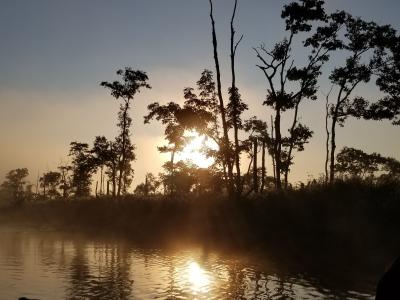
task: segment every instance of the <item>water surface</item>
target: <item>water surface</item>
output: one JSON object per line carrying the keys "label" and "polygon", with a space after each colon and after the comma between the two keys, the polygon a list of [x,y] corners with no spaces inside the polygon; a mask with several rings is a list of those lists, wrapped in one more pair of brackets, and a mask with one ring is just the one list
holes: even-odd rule
{"label": "water surface", "polygon": [[197,247],[178,247],[171,250],[155,246],[149,247],[142,247],[123,240],[79,236],[53,231],[2,227],[0,231],[0,299],[16,299],[22,296],[41,299],[316,299],[372,299],[375,283],[371,277],[345,276],[349,274],[330,274],[329,269],[322,273],[304,271],[304,266],[270,253],[244,254],[237,254]]}

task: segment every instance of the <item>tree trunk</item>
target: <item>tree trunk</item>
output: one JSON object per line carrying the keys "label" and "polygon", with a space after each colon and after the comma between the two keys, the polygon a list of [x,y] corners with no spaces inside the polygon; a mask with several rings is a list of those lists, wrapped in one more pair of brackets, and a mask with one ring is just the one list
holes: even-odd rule
{"label": "tree trunk", "polygon": [[236,84],[235,67],[235,60],[236,48],[240,41],[235,45],[234,38],[235,36],[235,32],[233,24],[236,12],[237,4],[237,0],[235,0],[234,8],[232,16],[230,26],[231,24],[231,35],[230,48],[231,70],[232,76],[231,93],[233,109],[233,117],[234,139],[235,146],[234,155],[236,171],[236,195],[240,196],[242,192],[242,186],[240,166],[240,152],[238,134],[238,125],[239,119],[238,100],[239,102]]}
{"label": "tree trunk", "polygon": [[265,185],[266,168],[265,163],[266,145],[266,143],[264,139],[262,142],[262,168],[261,189],[260,187],[261,192],[263,192]]}
{"label": "tree trunk", "polygon": [[[330,184],[333,184],[335,175],[335,154],[336,144],[335,145],[336,130],[335,132],[338,115],[338,112],[342,101],[341,97],[344,87],[341,87],[341,88],[338,95],[337,100],[332,118],[331,131],[331,139],[330,168],[330,181],[329,179]],[[345,98],[348,96],[347,94]]]}
{"label": "tree trunk", "polygon": [[213,16],[213,7],[212,0],[209,0],[210,6],[210,17],[212,25],[212,38],[214,59],[216,71],[217,84],[217,88],[219,101],[219,108],[221,116],[223,129],[223,141],[224,146],[222,150],[224,152],[225,160],[227,165],[228,171],[228,191],[230,196],[234,195],[233,194],[233,185],[232,178],[233,180],[233,175],[230,151],[230,147],[226,117],[225,108],[222,95],[221,81],[221,77],[219,63],[217,48],[217,40],[215,30],[215,22]]}
{"label": "tree trunk", "polygon": [[100,181],[100,195],[104,194],[103,193],[103,166],[101,166]]}
{"label": "tree trunk", "polygon": [[145,196],[148,196],[149,192],[148,179],[148,177],[146,173],[145,180],[145,188],[144,192]]}
{"label": "tree trunk", "polygon": [[325,124],[325,128],[327,136],[326,137],[326,149],[325,166],[325,184],[327,184],[329,179],[328,169],[329,155],[329,139],[330,135],[328,126],[329,112],[329,93],[326,97],[326,109]]}
{"label": "tree trunk", "polygon": [[280,108],[278,107],[276,108],[275,125],[275,135],[274,152],[276,168],[276,187],[278,191],[282,190],[281,179],[281,143],[280,122],[281,117],[280,112]]}
{"label": "tree trunk", "polygon": [[36,185],[36,192],[35,195],[36,193],[36,198],[39,198],[39,172],[38,170]]}
{"label": "tree trunk", "polygon": [[336,133],[335,130],[337,119],[337,118],[335,114],[332,118],[331,133],[331,144],[330,163],[330,176],[329,181],[331,185],[334,181],[335,171],[335,148],[336,150],[335,137]]}
{"label": "tree trunk", "polygon": [[117,196],[116,195],[116,182],[117,170],[117,166],[114,166],[113,175],[112,181],[113,197]]}
{"label": "tree trunk", "polygon": [[[275,156],[274,151],[271,156],[272,157],[273,171],[273,175],[275,186],[276,189],[276,171]],[[274,138],[274,127],[273,118],[271,114],[271,139],[273,142]],[[274,143],[275,145],[275,142]]]}
{"label": "tree trunk", "polygon": [[253,189],[256,194],[258,191],[258,180],[257,156],[257,151],[258,141],[256,137],[253,142],[253,151],[254,155],[253,156]]}
{"label": "tree trunk", "polygon": [[289,170],[291,163],[292,158],[291,158],[294,145],[294,136],[293,138],[294,131],[296,127],[297,123],[298,110],[299,104],[301,102],[298,101],[295,106],[295,108],[292,126],[291,125],[290,132],[290,141],[289,146],[288,155],[286,163],[286,168],[284,174],[284,185],[286,190],[288,186],[288,178]]}
{"label": "tree trunk", "polygon": [[253,160],[253,156],[251,156],[250,159],[249,164],[247,169],[247,173],[245,174],[249,175],[250,174],[250,170],[252,166]]}
{"label": "tree trunk", "polygon": [[227,173],[227,169],[225,161],[222,162],[224,181],[225,179],[225,184],[228,191],[229,191],[229,182],[228,184],[229,179]]}
{"label": "tree trunk", "polygon": [[122,180],[123,178],[125,165],[126,151],[126,140],[127,136],[126,132],[127,128],[127,115],[129,107],[129,100],[125,100],[125,105],[123,109],[123,126],[121,134],[122,136],[122,141],[121,158],[119,162],[119,172],[118,185],[118,189],[117,196],[119,197],[121,193]]}
{"label": "tree trunk", "polygon": [[171,157],[170,161],[171,165],[171,174],[170,189],[170,193],[173,194],[175,192],[174,187],[174,182],[173,182],[175,178],[174,177],[175,169],[174,164],[174,160],[176,151],[176,147],[174,147],[173,151],[171,153]]}

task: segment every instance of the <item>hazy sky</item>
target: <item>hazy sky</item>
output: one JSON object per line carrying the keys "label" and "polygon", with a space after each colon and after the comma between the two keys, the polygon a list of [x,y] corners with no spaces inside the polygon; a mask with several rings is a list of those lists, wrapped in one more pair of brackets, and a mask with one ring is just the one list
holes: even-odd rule
{"label": "hazy sky", "polygon": [[[119,105],[99,83],[105,80],[115,80],[115,70],[128,66],[147,71],[153,89],[137,95],[131,114],[134,120],[132,141],[136,144],[138,160],[134,163],[135,184],[144,180],[144,173],[148,171],[158,173],[165,157],[159,155],[156,146],[163,143],[163,129],[159,124],[143,125],[143,118],[147,105],[154,101],[172,101],[183,102],[182,89],[188,86],[193,86],[204,68],[214,70],[213,64],[208,0],[89,1],[75,0],[62,1],[54,0],[0,0],[0,182],[8,170],[19,167],[28,167],[34,182],[37,173],[55,169],[60,162],[67,161],[69,143],[74,140],[91,143],[96,135],[104,135],[111,139],[116,135],[116,113]],[[284,37],[283,22],[280,18],[281,6],[289,1],[267,0],[240,0],[237,15],[237,32],[245,35],[237,53],[237,82],[244,100],[248,102],[250,109],[245,116],[256,116],[269,120],[272,111],[261,105],[266,93],[267,84],[264,77],[255,66],[257,60],[251,48],[263,42],[269,47]],[[338,128],[337,142],[339,151],[344,145],[362,149],[368,152],[377,152],[400,159],[399,128],[392,127],[389,122],[369,122],[357,120],[349,120],[344,128]],[[297,154],[290,180],[306,180],[309,175],[316,176],[323,172],[324,152],[324,98],[319,92],[320,100],[301,105],[301,121],[307,124],[315,133],[305,152]],[[389,23],[400,31],[400,0],[327,0],[328,11],[344,9],[354,14],[382,24]],[[226,92],[230,80],[229,65],[229,22],[232,10],[233,0],[214,0],[216,22],[222,71],[223,87]],[[355,94],[376,97],[377,93],[374,87],[360,86]],[[328,92],[329,86],[326,73],[321,79],[320,92]],[[287,115],[284,124],[291,119]]]}

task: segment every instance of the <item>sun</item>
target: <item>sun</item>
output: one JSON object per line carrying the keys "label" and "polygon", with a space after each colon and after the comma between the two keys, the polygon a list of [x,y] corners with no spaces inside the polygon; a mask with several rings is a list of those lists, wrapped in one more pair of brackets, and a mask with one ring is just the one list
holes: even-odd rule
{"label": "sun", "polygon": [[205,146],[213,150],[217,150],[218,146],[215,141],[211,140],[211,139],[204,135],[200,135],[197,131],[186,131],[184,136],[192,138],[191,140],[185,147],[182,151],[178,153],[177,158],[178,160],[189,161],[193,162],[196,165],[201,168],[206,168],[210,166],[214,163],[214,159],[212,157],[208,157],[201,151]]}

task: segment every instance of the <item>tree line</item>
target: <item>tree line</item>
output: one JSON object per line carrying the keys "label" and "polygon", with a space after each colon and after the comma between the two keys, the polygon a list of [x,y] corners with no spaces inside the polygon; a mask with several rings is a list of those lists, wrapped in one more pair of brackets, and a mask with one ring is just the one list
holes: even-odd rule
{"label": "tree line", "polygon": [[[238,199],[251,193],[257,193],[272,188],[280,191],[291,188],[289,177],[297,152],[303,151],[313,135],[312,129],[301,121],[300,109],[305,101],[320,101],[318,95],[321,78],[329,79],[331,86],[325,97],[325,113],[326,152],[324,184],[333,184],[337,177],[381,177],[400,178],[399,161],[376,154],[367,154],[360,150],[345,147],[338,154],[336,148],[338,126],[343,127],[349,117],[367,120],[390,120],[395,125],[400,125],[400,36],[391,25],[381,25],[352,15],[345,11],[327,12],[323,0],[299,0],[283,6],[281,16],[285,24],[285,37],[269,48],[263,43],[253,49],[257,67],[266,81],[266,96],[262,104],[274,113],[244,119],[243,114],[248,109],[248,105],[241,95],[236,74],[236,55],[244,36],[237,37],[235,26],[239,0],[234,0],[230,26],[230,72],[231,84],[226,90],[229,99],[224,99],[224,90],[221,82],[222,74],[219,60],[218,43],[212,0],[209,0],[212,49],[215,71],[204,69],[195,87],[183,88],[184,101],[182,105],[172,101],[166,104],[155,102],[148,105],[148,114],[143,117],[145,125],[156,120],[163,125],[166,144],[158,147],[160,153],[170,153],[170,159],[163,166],[163,170],[158,177],[148,173],[144,182],[136,187],[135,193],[145,195],[154,194],[162,187],[165,194],[217,192],[226,191],[231,198]],[[68,197],[72,194],[79,197],[89,195],[94,174],[100,172],[100,180],[96,182],[95,194],[118,197],[127,193],[134,175],[132,163],[135,159],[135,146],[131,140],[132,119],[130,113],[135,95],[143,89],[150,89],[148,73],[127,67],[116,72],[120,79],[112,82],[103,81],[100,85],[110,91],[112,97],[120,102],[117,125],[119,132],[113,141],[103,136],[96,136],[92,145],[76,141],[71,143],[69,154],[71,163],[41,176],[36,185],[36,194],[40,187],[43,197]],[[186,133],[193,130],[218,144],[217,150],[204,146],[202,151],[215,162],[208,169],[202,169],[190,162],[176,161],[176,155],[184,149],[191,139]],[[25,169],[16,169],[8,174],[1,189],[12,189],[17,198],[29,172]],[[356,94],[356,88],[365,84],[374,85],[380,92],[382,99],[367,99]],[[271,176],[267,175],[266,158],[268,154],[272,158]],[[287,132],[282,126],[284,119],[291,121]],[[243,164],[243,158],[246,154],[250,158],[248,167]],[[335,66],[331,69],[329,64],[335,55]],[[305,59],[298,59],[298,53],[306,53]]]}

